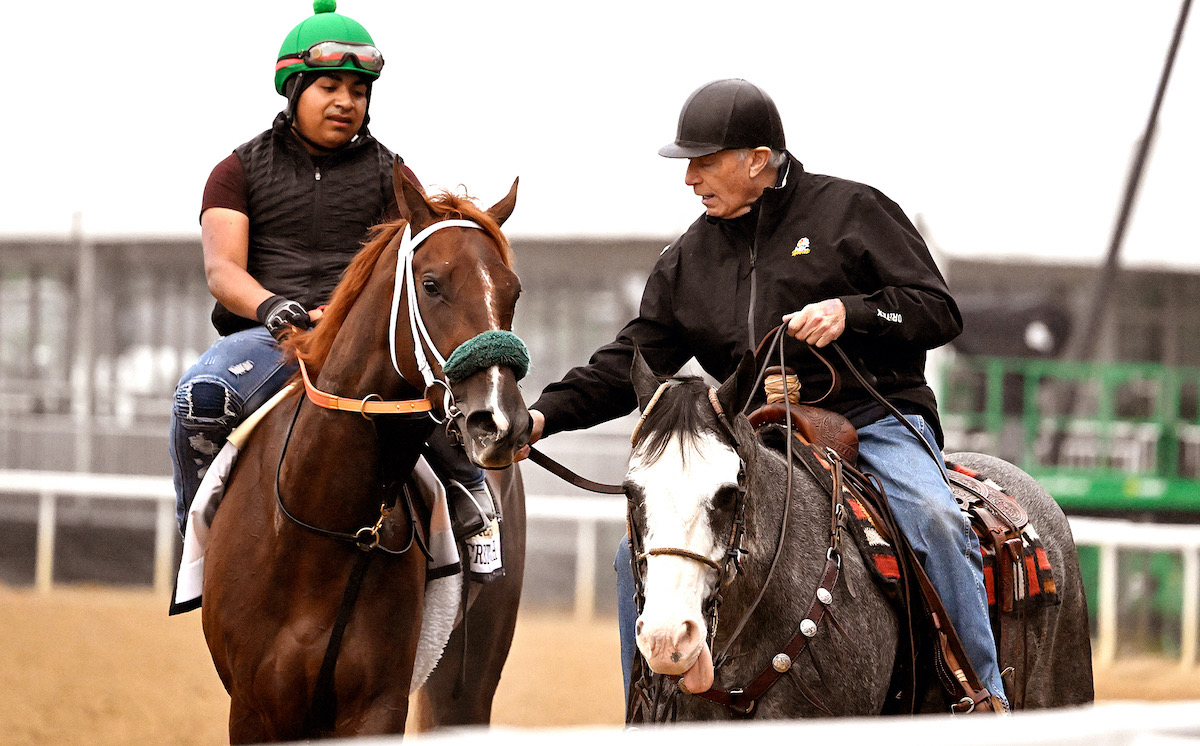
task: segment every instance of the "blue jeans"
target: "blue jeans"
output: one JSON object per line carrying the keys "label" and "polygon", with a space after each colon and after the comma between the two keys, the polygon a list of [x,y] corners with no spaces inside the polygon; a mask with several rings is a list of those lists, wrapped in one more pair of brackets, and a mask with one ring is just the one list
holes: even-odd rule
{"label": "blue jeans", "polygon": [[[860,469],[874,473],[882,482],[891,508],[949,614],[974,669],[990,693],[1005,698],[989,616],[979,544],[967,518],[961,513],[942,475],[942,461],[936,463],[903,424],[891,416],[858,430]],[[622,538],[614,565],[617,573],[618,621],[625,688],[628,697],[631,668],[636,651],[635,630],[637,614],[628,540]],[[905,416],[940,456],[935,437],[924,418],[917,415]]]}
{"label": "blue jeans", "polygon": [[234,427],[276,393],[297,369],[295,363],[286,363],[278,344],[263,327],[254,327],[218,339],[182,377],[176,389],[171,419],[170,441],[177,501],[177,520],[182,534],[186,525],[187,512],[205,473]]}
{"label": "blue jeans", "polygon": [[618,629],[622,670],[627,703],[634,657],[638,652],[636,644],[636,623],[638,612],[635,595],[636,591],[631,564],[631,550],[628,537],[621,537],[614,562],[617,585]]}
{"label": "blue jeans", "polygon": [[892,512],[935,588],[959,636],[972,666],[983,684],[991,694],[1005,698],[993,633],[991,627],[979,543],[967,517],[960,511],[944,478],[944,464],[933,433],[927,422],[920,415],[904,415],[939,457],[936,463],[910,431],[892,415],[859,429],[859,469],[875,474],[882,484]]}

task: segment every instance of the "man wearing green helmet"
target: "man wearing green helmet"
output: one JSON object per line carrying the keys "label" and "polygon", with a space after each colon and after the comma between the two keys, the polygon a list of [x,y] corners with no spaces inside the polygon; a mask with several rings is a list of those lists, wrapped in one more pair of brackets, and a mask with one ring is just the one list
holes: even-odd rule
{"label": "man wearing green helmet", "polygon": [[[367,113],[372,86],[383,68],[384,60],[364,26],[336,12],[336,0],[315,0],[315,14],[298,25],[286,36],[277,58],[274,89],[288,101],[271,128],[241,146],[216,166],[205,186],[200,217],[206,276],[216,302],[211,319],[221,337],[183,376],[176,390],[171,427],[171,447],[180,531],[185,529],[187,510],[209,465],[234,427],[281,388],[297,367],[284,360],[277,342],[297,328],[308,329],[315,322],[371,226],[398,217],[392,178],[393,153],[369,133]],[[441,437],[425,449],[431,463],[450,489],[452,506],[466,502],[491,510],[482,472]],[[415,173],[403,165],[407,178],[419,186]],[[488,515],[472,522],[482,527]]]}

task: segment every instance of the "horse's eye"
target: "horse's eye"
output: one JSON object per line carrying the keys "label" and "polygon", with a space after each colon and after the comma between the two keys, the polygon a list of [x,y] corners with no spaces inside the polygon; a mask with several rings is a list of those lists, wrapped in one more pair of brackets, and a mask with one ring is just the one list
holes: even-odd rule
{"label": "horse's eye", "polygon": [[423,288],[428,295],[433,296],[439,295],[440,292],[437,284],[432,280],[424,280],[423,284]]}
{"label": "horse's eye", "polygon": [[732,508],[741,492],[736,485],[724,485],[716,491],[713,497],[713,508],[721,510]]}
{"label": "horse's eye", "polygon": [[634,483],[627,480],[623,484],[629,509],[637,510],[642,507],[644,499],[642,489]]}

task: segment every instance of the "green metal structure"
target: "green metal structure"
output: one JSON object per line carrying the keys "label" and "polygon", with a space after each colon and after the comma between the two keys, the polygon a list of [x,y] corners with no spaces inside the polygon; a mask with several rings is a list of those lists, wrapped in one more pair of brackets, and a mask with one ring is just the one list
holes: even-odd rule
{"label": "green metal structure", "polygon": [[[1068,513],[1144,515],[1175,520],[1188,515],[1200,520],[1200,369],[1145,363],[1088,363],[1022,358],[958,356],[944,369],[941,403],[949,450],[978,450],[998,455],[1020,465],[1048,489]],[[1075,411],[1069,414],[1060,410],[1068,386],[1078,386]],[[1056,430],[1062,430],[1064,439],[1057,463],[1047,462]]]}

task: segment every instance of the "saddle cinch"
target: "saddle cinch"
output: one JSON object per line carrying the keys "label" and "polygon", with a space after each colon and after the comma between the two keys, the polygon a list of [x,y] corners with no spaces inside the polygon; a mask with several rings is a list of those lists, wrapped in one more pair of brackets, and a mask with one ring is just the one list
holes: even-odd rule
{"label": "saddle cinch", "polygon": [[[1022,507],[987,477],[948,463],[952,492],[979,537],[995,637],[1002,651],[1010,634],[1024,635],[1025,616],[1012,614],[1033,599],[1052,604],[1057,599],[1048,561]],[[938,642],[933,653],[941,660],[934,667],[940,671],[942,662],[962,671],[977,690],[981,688],[936,594],[916,562],[900,559],[913,556],[901,532],[895,528],[885,499],[866,480],[849,494],[848,526],[874,575],[911,625],[929,629]],[[815,460],[826,470],[825,448],[833,450],[847,466],[856,467],[858,452],[857,431],[843,415],[811,406],[778,402],[764,405],[748,417],[767,445],[774,445],[790,417],[792,432],[806,448],[798,449],[802,459]],[[955,677],[938,676],[953,701],[963,701],[962,682]],[[925,622],[920,624],[903,588],[920,589],[920,610]],[[863,532],[864,525],[874,532],[870,542]],[[903,689],[899,670],[893,684]],[[828,490],[832,482],[817,478]],[[914,662],[921,654],[911,651]]]}

